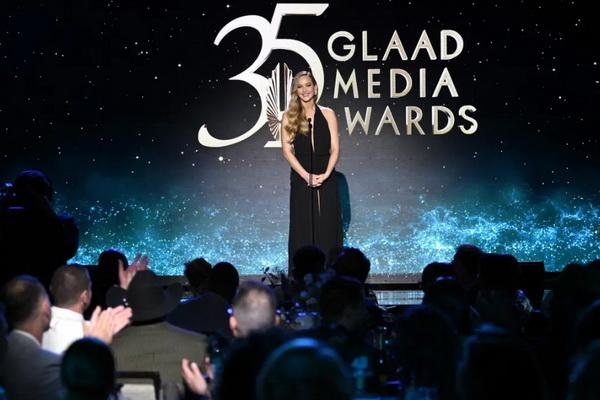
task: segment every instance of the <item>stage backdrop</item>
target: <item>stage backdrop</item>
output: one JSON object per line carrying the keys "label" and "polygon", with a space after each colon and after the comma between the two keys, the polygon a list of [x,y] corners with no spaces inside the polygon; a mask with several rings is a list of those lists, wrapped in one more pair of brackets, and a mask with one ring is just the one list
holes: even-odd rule
{"label": "stage backdrop", "polygon": [[599,196],[598,97],[600,93],[600,54],[591,6],[579,1],[457,1],[350,1],[308,4],[280,4],[269,2],[135,2],[83,1],[4,6],[0,39],[1,94],[0,99],[0,176],[8,182],[23,168],[39,168],[55,182],[58,209],[75,215],[81,229],[81,246],[73,262],[94,263],[102,250],[113,246],[131,257],[138,251],[150,255],[152,267],[161,274],[181,274],[183,261],[202,256],[211,262],[230,261],[244,274],[260,274],[265,267],[287,268],[289,169],[280,152],[277,124],[289,93],[289,75],[309,68],[319,81],[319,103],[336,110],[342,152],[337,169],[342,190],[345,243],[365,250],[377,275],[419,272],[429,261],[449,261],[457,244],[474,243],[486,251],[510,252],[523,261],[543,260],[554,271],[573,261],[583,262],[598,257],[600,205]]}

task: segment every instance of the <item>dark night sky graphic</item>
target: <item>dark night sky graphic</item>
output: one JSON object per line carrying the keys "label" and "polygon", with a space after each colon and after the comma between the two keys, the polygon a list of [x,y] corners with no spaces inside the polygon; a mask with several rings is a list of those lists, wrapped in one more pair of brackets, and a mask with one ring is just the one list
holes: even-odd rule
{"label": "dark night sky graphic", "polygon": [[[361,247],[372,260],[373,272],[383,274],[418,272],[428,262],[449,260],[458,244],[470,241],[487,251],[512,252],[521,261],[544,260],[549,269],[559,269],[570,261],[586,261],[599,257],[600,200],[597,174],[600,166],[597,101],[600,90],[600,55],[591,4],[581,1],[459,1],[332,2],[321,16],[284,16],[278,36],[306,42],[319,56],[326,74],[321,102],[337,111],[341,140],[341,158],[337,170],[344,176],[346,244]],[[246,140],[228,147],[206,148],[197,141],[198,128],[205,123],[215,137],[234,138],[250,128],[259,116],[261,98],[246,82],[228,80],[253,62],[262,44],[258,32],[247,28],[230,32],[217,47],[212,41],[227,22],[244,15],[259,15],[270,21],[276,2],[255,2],[61,1],[3,5],[0,35],[0,170],[3,181],[11,180],[20,169],[39,168],[51,176],[57,193],[57,209],[73,214],[81,227],[81,247],[73,262],[94,263],[100,251],[109,247],[150,254],[152,268],[163,274],[180,274],[183,261],[202,255],[211,262],[231,260],[244,274],[259,273],[266,267],[284,268],[287,264],[289,168],[278,150],[263,147],[272,137],[266,126]],[[430,60],[424,50],[416,60],[402,60],[396,51],[384,62],[381,58],[395,30],[410,56],[423,30],[427,31],[437,54],[441,29],[457,30],[465,41],[462,53],[453,60]],[[431,106],[446,105],[457,116],[461,105],[476,106],[477,133],[465,136],[456,126],[444,136],[431,134]],[[356,54],[346,62],[335,61],[328,52],[327,40],[342,29],[355,35]],[[279,62],[296,71],[307,68],[301,57],[277,49],[256,72],[268,77]],[[410,72],[415,84],[409,95],[392,99],[389,95],[389,69],[400,68]],[[422,108],[425,134],[406,135],[403,116],[408,105]],[[336,70],[346,78],[355,69],[360,98],[345,94],[333,98]],[[372,106],[372,119],[368,133],[358,127],[349,135],[344,108],[363,114]],[[459,97],[452,98],[445,89],[434,99],[433,89],[444,67],[449,69]],[[367,98],[367,69],[380,69],[380,99]],[[386,123],[378,136],[374,133],[387,105],[400,128],[400,136]],[[362,61],[361,31],[368,31],[368,53],[378,55],[378,61]],[[418,97],[419,68],[427,69],[426,98]]]}

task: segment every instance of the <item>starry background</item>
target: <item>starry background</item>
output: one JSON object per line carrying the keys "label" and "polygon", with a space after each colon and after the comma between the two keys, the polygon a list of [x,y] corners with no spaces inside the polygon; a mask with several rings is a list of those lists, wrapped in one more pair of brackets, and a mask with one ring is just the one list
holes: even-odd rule
{"label": "starry background", "polygon": [[[599,50],[591,6],[582,1],[445,2],[441,1],[332,2],[321,17],[285,17],[278,36],[301,40],[317,51],[326,72],[321,103],[335,109],[340,127],[341,153],[338,169],[345,179],[343,187],[346,244],[361,247],[372,260],[374,274],[417,273],[428,262],[449,260],[458,244],[470,241],[487,251],[512,252],[520,261],[545,261],[548,270],[558,270],[568,262],[598,259],[600,200],[597,173],[600,166],[597,101],[600,90]],[[265,267],[286,268],[287,248],[289,171],[278,150],[263,148],[270,137],[267,127],[234,147],[205,148],[196,141],[199,127],[206,123],[213,135],[224,139],[238,136],[254,124],[260,109],[260,99],[248,84],[227,80],[252,63],[260,48],[260,34],[248,28],[232,32],[217,46],[212,44],[217,33],[229,20],[246,15],[260,15],[270,20],[275,2],[133,2],[81,0],[2,5],[0,39],[0,178],[9,182],[21,168],[38,168],[50,175],[57,193],[56,209],[75,215],[81,230],[81,246],[73,261],[91,265],[103,249],[114,246],[132,257],[137,251],[149,254],[153,269],[162,274],[181,274],[183,261],[202,255],[211,262],[230,260],[245,274],[259,274]],[[438,56],[440,29],[458,30],[466,44],[461,55],[450,61],[430,61],[423,52],[415,61],[402,61],[395,52],[386,62],[361,61],[360,31],[369,31],[369,52],[381,58],[395,29],[410,55],[423,29],[428,32]],[[406,135],[402,125],[406,105],[421,106],[428,121],[431,105],[445,105],[455,112],[464,104],[476,106],[477,133],[465,136],[455,127],[447,135],[432,136],[430,125],[423,124],[427,135]],[[387,76],[390,67],[407,69],[416,81],[419,67],[428,69],[427,98],[420,99],[415,88],[405,98],[389,99]],[[358,53],[348,62],[335,62],[327,52],[327,39],[340,29],[353,33]],[[336,69],[345,77],[356,68],[360,96],[332,98]],[[301,59],[290,52],[274,51],[258,72],[267,77],[278,63],[287,63],[295,72],[306,67]],[[348,132],[343,107],[362,112],[373,107],[370,132]],[[449,68],[460,97],[452,99],[445,89],[436,100],[430,96],[443,67]],[[366,98],[367,68],[381,68],[381,99]],[[386,106],[391,108],[402,134],[396,137],[388,124],[377,137],[373,133]]]}

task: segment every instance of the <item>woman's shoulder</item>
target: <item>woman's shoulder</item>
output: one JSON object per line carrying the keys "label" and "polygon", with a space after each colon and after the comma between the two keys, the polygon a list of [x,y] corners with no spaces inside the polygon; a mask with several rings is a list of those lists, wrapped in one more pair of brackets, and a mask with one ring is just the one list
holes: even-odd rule
{"label": "woman's shoulder", "polygon": [[319,108],[322,112],[325,117],[329,119],[330,118],[332,117],[335,118],[335,112],[331,108],[319,105]]}
{"label": "woman's shoulder", "polygon": [[330,108],[325,106],[319,105],[318,104],[319,109],[324,113],[334,113],[334,111]]}

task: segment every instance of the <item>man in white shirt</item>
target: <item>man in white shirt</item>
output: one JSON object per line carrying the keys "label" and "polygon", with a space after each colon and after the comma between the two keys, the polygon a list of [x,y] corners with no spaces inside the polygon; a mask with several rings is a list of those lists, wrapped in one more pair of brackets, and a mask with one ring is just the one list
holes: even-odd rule
{"label": "man in white shirt", "polygon": [[[86,268],[71,265],[58,268],[53,275],[50,286],[50,290],[55,304],[51,307],[52,315],[48,330],[43,334],[42,347],[57,354],[62,354],[74,342],[86,336],[95,335],[91,331],[99,316],[100,310],[99,306],[95,311],[90,322],[84,320],[83,313],[90,304],[92,296],[90,276]],[[113,314],[113,334],[122,329],[128,322],[131,316],[131,308],[120,308],[108,311]]]}
{"label": "man in white shirt", "polygon": [[50,284],[50,292],[53,298],[52,315],[49,328],[43,335],[42,344],[43,348],[58,354],[62,353],[75,341],[84,337],[84,322],[83,313],[89,305],[91,300],[91,282],[87,268],[72,266],[62,266],[55,271]]}

